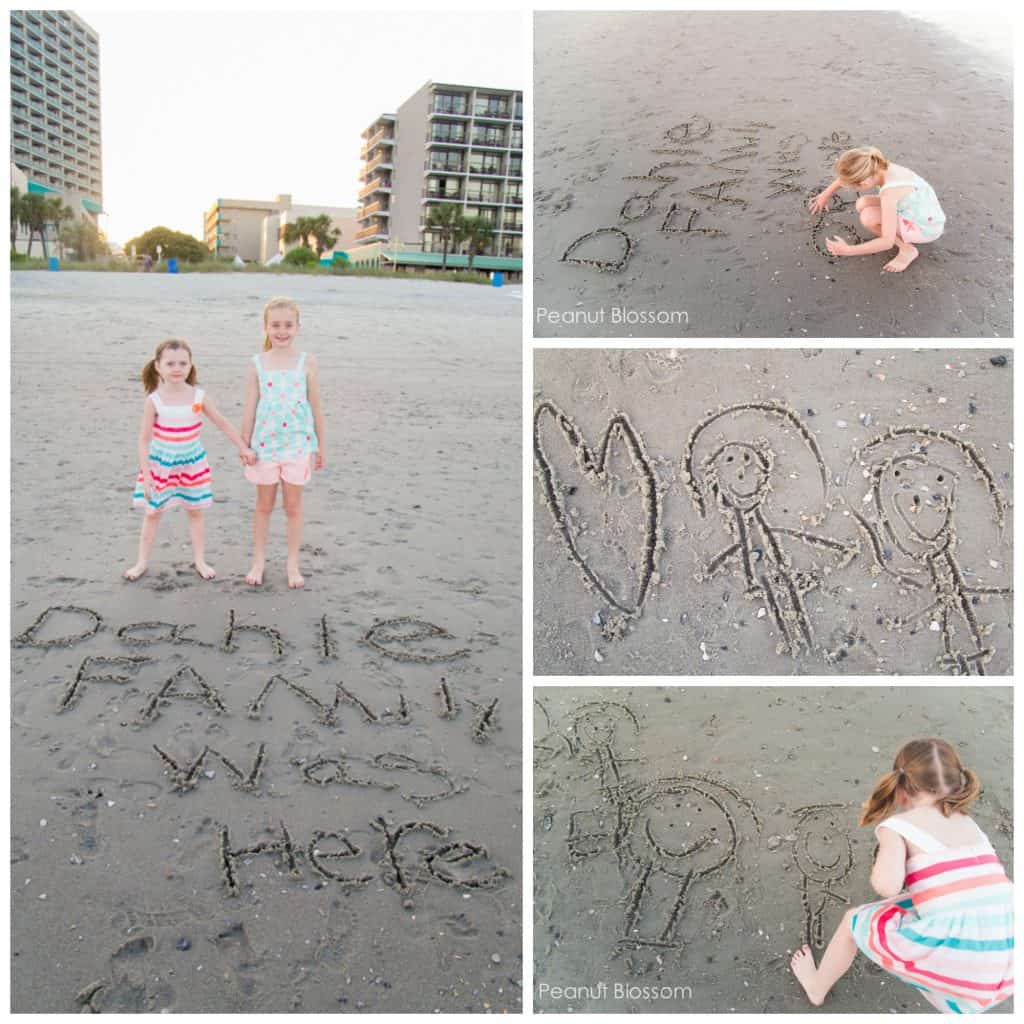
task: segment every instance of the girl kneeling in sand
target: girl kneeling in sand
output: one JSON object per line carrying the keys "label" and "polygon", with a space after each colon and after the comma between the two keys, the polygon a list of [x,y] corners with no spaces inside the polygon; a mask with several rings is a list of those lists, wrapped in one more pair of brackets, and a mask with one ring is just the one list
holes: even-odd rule
{"label": "girl kneeling in sand", "polygon": [[206,454],[200,439],[203,414],[238,447],[242,461],[255,461],[255,456],[228,421],[218,412],[208,394],[196,385],[197,375],[190,347],[183,341],[171,339],[160,343],[153,358],[142,369],[142,382],[148,396],[144,406],[139,437],[140,467],[132,503],[146,513],[141,532],[137,562],[122,573],[127,580],[135,581],[145,573],[163,512],[175,508],[184,508],[188,516],[195,568],[203,579],[212,579],[216,572],[205,560],[205,538],[203,509],[212,504],[211,476]]}
{"label": "girl kneeling in sand", "polygon": [[863,192],[878,187],[879,195],[864,195],[857,199],[856,206],[862,225],[879,238],[864,243],[852,244],[839,237],[826,240],[828,251],[835,256],[867,255],[897,247],[898,254],[883,267],[888,272],[902,272],[920,255],[916,245],[935,241],[942,233],[946,218],[933,189],[926,181],[905,167],[890,163],[874,146],[847,150],[837,160],[835,166],[836,179],[822,192],[810,200],[809,207],[814,214],[824,212],[834,193],[843,187]]}
{"label": "girl kneeling in sand", "polygon": [[257,487],[253,532],[255,557],[246,581],[255,586],[263,583],[265,552],[279,482],[287,523],[287,574],[289,587],[298,588],[305,584],[298,566],[303,524],[302,489],[311,476],[311,467],[319,471],[324,465],[322,416],[315,360],[304,352],[295,352],[293,343],[299,332],[299,309],[291,299],[273,298],[264,306],[264,352],[254,355],[248,375],[242,434],[256,453],[256,462],[246,465],[245,477]]}
{"label": "girl kneeling in sand", "polygon": [[977,797],[981,788],[976,774],[962,765],[956,751],[941,738],[907,742],[897,753],[892,770],[879,780],[861,815],[860,825],[879,822],[875,830],[879,845],[870,881],[883,900],[848,910],[817,967],[807,944],[793,955],[791,968],[813,1004],[819,1006],[835,983],[850,968],[858,949],[876,964],[917,989],[942,1013],[982,1012],[1013,995],[1013,889],[987,837],[964,811]]}

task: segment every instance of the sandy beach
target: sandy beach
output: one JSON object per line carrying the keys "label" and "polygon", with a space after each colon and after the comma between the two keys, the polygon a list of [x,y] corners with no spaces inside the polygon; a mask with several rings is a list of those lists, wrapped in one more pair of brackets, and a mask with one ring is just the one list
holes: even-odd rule
{"label": "sandy beach", "polygon": [[995,348],[923,350],[859,349],[734,349],[540,350],[534,358],[534,658],[538,675],[823,674],[1005,675],[1012,672],[1012,354]]}
{"label": "sandy beach", "polygon": [[[387,279],[22,272],[12,275],[13,526],[12,817],[12,1005],[15,1012],[502,1012],[521,1008],[521,290]],[[207,554],[220,576],[208,584],[194,573],[184,518],[166,515],[148,575],[134,585],[120,580],[134,556],[141,519],[130,507],[143,394],[137,375],[160,339],[177,336],[191,342],[202,383],[231,422],[240,423],[247,359],[260,348],[262,303],[281,292],[298,300],[303,317],[299,346],[318,356],[326,424],[326,466],[305,493],[304,591],[289,591],[284,576],[284,515],[274,512],[265,586],[247,587],[253,496],[227,440],[208,423],[203,436],[213,470],[214,507],[207,511]]]}
{"label": "sandy beach", "polygon": [[[539,337],[1009,337],[1012,333],[1012,145],[1011,72],[1006,63],[935,25],[893,12],[537,12],[534,25],[535,141],[534,334]],[[837,233],[853,242],[869,237],[857,221],[853,192],[840,192],[824,215],[810,216],[806,200],[831,181],[833,160],[844,149],[869,144],[931,182],[947,214],[946,231],[904,274],[884,274],[885,253],[834,260],[823,243]]]}
{"label": "sandy beach", "polygon": [[[861,805],[902,744],[911,739],[938,735],[954,745],[964,764],[979,774],[983,793],[970,810],[1012,877],[1012,688],[654,688],[538,687],[534,709],[535,1007],[540,1012],[812,1012],[788,967],[791,952],[806,942],[818,957],[848,908],[876,900],[868,881],[875,844],[871,829],[856,826]],[[859,956],[819,1012],[935,1013],[918,992]],[[690,828],[713,838],[682,858],[655,860],[655,869],[638,884],[636,862],[662,838],[669,849],[695,838]],[[616,844],[616,805],[631,802],[643,809],[628,835]],[[993,1011],[1011,1012],[1012,1000]]]}

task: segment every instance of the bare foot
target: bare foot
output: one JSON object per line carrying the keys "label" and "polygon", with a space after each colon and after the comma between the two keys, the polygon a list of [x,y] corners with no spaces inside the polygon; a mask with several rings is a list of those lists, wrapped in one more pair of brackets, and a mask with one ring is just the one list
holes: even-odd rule
{"label": "bare foot", "polygon": [[791,961],[791,970],[803,988],[810,1002],[816,1006],[820,1006],[824,998],[818,994],[817,980],[817,969],[814,962],[812,953],[809,946],[805,944],[793,954]]}
{"label": "bare foot", "polygon": [[916,247],[908,243],[901,247],[896,257],[886,264],[883,269],[889,272],[902,272],[918,257],[919,251]]}
{"label": "bare foot", "polygon": [[132,582],[137,580],[147,572],[147,563],[143,562],[137,562],[136,564],[128,568],[123,571],[123,576],[127,581]]}
{"label": "bare foot", "polygon": [[299,571],[298,566],[289,566],[287,570],[288,580],[289,587],[295,589],[304,587],[304,578]]}
{"label": "bare foot", "polygon": [[215,569],[203,560],[196,560],[193,565],[200,577],[205,580],[210,580],[216,577],[216,573]]}
{"label": "bare foot", "polygon": [[254,563],[246,577],[246,582],[251,585],[256,586],[262,585],[263,581],[264,566],[260,563]]}

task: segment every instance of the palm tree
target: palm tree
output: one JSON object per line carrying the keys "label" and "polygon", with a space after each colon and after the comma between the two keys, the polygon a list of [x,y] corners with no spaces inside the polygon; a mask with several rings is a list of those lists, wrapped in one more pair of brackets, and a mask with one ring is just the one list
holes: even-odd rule
{"label": "palm tree", "polygon": [[468,269],[472,269],[474,256],[485,254],[492,243],[493,239],[494,223],[485,217],[477,216],[463,219],[463,225],[464,239],[467,244],[468,254]]}
{"label": "palm tree", "polygon": [[[69,224],[75,220],[75,214],[72,208],[64,204],[60,197],[55,197],[47,201],[49,220],[53,225],[58,246],[58,254],[60,258],[64,259],[64,241],[62,235],[62,230],[65,225]],[[44,250],[45,248],[45,235],[44,237]]]}
{"label": "palm tree", "polygon": [[45,228],[50,210],[47,201],[42,194],[34,193],[28,193],[21,198],[21,214],[22,224],[30,231],[26,256],[30,256],[35,234],[39,234],[43,244],[45,258],[47,255],[47,249]]}
{"label": "palm tree", "polygon": [[440,235],[442,244],[442,270],[446,269],[448,252],[455,247],[464,235],[463,226],[465,220],[458,205],[450,203],[441,203],[431,206],[425,223],[425,227],[436,232]]}
{"label": "palm tree", "polygon": [[316,244],[312,246],[319,259],[326,250],[332,249],[340,236],[341,232],[333,228],[333,222],[329,214],[323,213],[313,217],[299,217],[293,222],[289,222],[285,225],[282,235],[287,245],[297,241],[307,246],[311,237]]}
{"label": "palm tree", "polygon": [[10,186],[10,223],[11,247],[12,257],[16,249],[17,234],[21,219],[21,193],[17,186]]}

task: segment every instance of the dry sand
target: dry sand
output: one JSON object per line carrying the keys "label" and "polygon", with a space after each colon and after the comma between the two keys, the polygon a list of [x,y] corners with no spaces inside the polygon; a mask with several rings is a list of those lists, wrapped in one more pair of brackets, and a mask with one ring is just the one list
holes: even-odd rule
{"label": "dry sand", "polygon": [[[1012,664],[1012,545],[1012,357],[999,349],[900,351],[880,349],[586,350],[543,350],[535,353],[534,620],[535,671],[539,674],[862,674],[1011,673]],[[726,484],[754,497],[727,508]],[[747,464],[745,481],[727,477]],[[914,538],[914,530],[935,538],[935,543]],[[757,501],[758,481],[768,487]]]}
{"label": "dry sand", "polygon": [[[404,280],[90,274],[15,273],[12,278],[14,461],[13,529],[13,681],[13,1007],[18,1011],[175,1012],[517,1010],[521,1001],[521,756],[520,453],[521,291]],[[190,340],[203,383],[232,422],[239,423],[247,360],[261,345],[261,304],[280,291],[295,297],[302,308],[301,345],[318,356],[325,409],[327,466],[305,494],[304,592],[285,586],[283,513],[272,521],[268,583],[258,591],[245,585],[253,495],[224,436],[206,426],[217,503],[207,512],[208,556],[220,578],[204,584],[191,569],[185,520],[167,515],[149,574],[133,586],[119,578],[134,556],[140,518],[129,506],[142,395],[138,371],[164,336]],[[82,610],[53,614],[33,631],[38,616],[58,605]],[[374,628],[377,622],[403,617],[423,621]],[[447,716],[442,681],[455,704]]]}
{"label": "dry sand", "polygon": [[[950,741],[982,780],[983,794],[971,811],[1007,867],[1012,869],[1012,688],[537,688],[534,711],[535,1007],[547,1011],[800,1012],[810,1009],[788,967],[789,953],[807,941],[819,956],[848,907],[876,900],[868,882],[875,842],[871,828],[857,828],[859,808],[904,741],[934,734]],[[914,990],[859,957],[822,1007],[823,1012],[935,1012]],[[638,892],[635,857],[648,850],[640,822],[648,835],[678,846],[699,826],[716,840],[689,857],[660,863]],[[627,839],[616,848],[612,826],[616,804],[626,798],[645,808]],[[616,994],[615,984],[653,989],[690,987],[663,998]],[[664,940],[661,946],[622,944],[630,905],[637,906],[629,936]],[[669,915],[690,870],[694,873],[674,925]],[[551,986],[586,986],[591,990],[556,999]]]}
{"label": "dry sand", "polygon": [[[893,12],[538,12],[535,17],[535,180],[534,295],[536,336],[571,337],[653,336],[1008,337],[1012,334],[1012,129],[1010,72],[999,61],[929,24]],[[934,186],[948,217],[945,234],[903,275],[883,274],[884,255],[829,260],[823,239],[839,232],[854,240],[854,193],[842,192],[819,226],[806,210],[807,197],[832,180],[831,164],[840,150],[869,143],[924,177]],[[635,248],[622,270],[605,272],[561,259],[573,242],[601,227],[616,230],[590,239],[570,254],[573,259],[618,260],[629,236]],[[636,314],[689,314],[675,322],[613,323],[616,309]]]}

